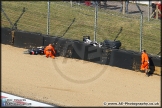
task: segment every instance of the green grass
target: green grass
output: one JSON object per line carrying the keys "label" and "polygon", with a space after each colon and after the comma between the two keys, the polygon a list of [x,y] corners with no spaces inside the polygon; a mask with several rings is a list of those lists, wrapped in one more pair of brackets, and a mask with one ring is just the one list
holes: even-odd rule
{"label": "green grass", "polygon": [[[80,6],[74,5],[72,8],[69,2],[56,2],[52,1],[50,7],[50,35],[57,36],[62,36],[68,27],[72,22],[72,21],[75,17],[76,20],[65,35],[64,38],[76,39],[81,40],[83,36],[87,35],[91,36],[91,40],[93,40],[94,34],[94,14],[94,8],[85,6]],[[121,14],[117,12],[111,11],[110,10],[98,9],[97,30],[97,42],[101,42],[106,39],[113,40],[114,40],[120,29],[120,27],[123,27],[123,29],[117,40],[121,40],[122,44],[121,48],[129,50],[139,51],[140,49],[140,16],[126,15]],[[46,34],[47,30],[47,2],[42,1],[36,2],[29,1],[24,2],[24,1],[20,2],[20,1],[11,2],[3,1],[2,3],[2,7],[5,12],[13,23],[17,20],[19,16],[22,12],[23,7],[25,7],[26,11],[21,18],[18,23],[18,29],[26,31],[42,33],[42,34]],[[143,33],[142,31],[143,41],[142,48],[147,50],[148,53],[153,54],[157,54],[161,49],[161,24],[159,20],[152,19],[148,23],[147,18],[144,18],[143,21]],[[1,11],[1,23],[2,27],[10,27],[10,25],[3,13]]]}

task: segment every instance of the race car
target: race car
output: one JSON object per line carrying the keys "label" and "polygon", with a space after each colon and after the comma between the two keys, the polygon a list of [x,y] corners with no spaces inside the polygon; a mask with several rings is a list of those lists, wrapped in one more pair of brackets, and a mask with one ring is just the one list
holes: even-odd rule
{"label": "race car", "polygon": [[121,42],[120,41],[116,41],[104,40],[104,41],[99,43],[95,41],[90,40],[90,36],[83,36],[83,42],[87,44],[94,45],[92,46],[97,46],[102,48],[111,49],[119,49],[121,45]]}
{"label": "race car", "polygon": [[29,49],[26,51],[24,51],[24,54],[36,55],[40,54],[38,55],[44,55],[44,46],[40,46],[40,47]]}

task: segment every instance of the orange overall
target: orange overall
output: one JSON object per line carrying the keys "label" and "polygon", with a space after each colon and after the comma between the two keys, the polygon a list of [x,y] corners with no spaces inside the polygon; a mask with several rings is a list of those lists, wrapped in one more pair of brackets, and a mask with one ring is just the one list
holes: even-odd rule
{"label": "orange overall", "polygon": [[50,44],[47,46],[46,47],[44,50],[44,54],[45,54],[47,58],[50,57],[55,58],[55,52],[56,54],[54,47]]}
{"label": "orange overall", "polygon": [[141,70],[147,70],[149,67],[149,57],[148,56],[144,51],[141,56],[141,60],[142,58],[141,63]]}

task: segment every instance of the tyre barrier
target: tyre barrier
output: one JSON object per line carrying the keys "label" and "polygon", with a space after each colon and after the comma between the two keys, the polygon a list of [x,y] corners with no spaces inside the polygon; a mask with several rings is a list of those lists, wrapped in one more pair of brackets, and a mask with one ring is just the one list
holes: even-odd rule
{"label": "tyre barrier", "polygon": [[56,54],[56,56],[59,56],[60,55],[58,51],[57,52],[57,47],[55,47],[55,43],[55,42],[58,37],[56,36],[52,36],[42,35],[43,37],[43,46],[48,46],[46,45],[52,44],[55,48]]}
{"label": "tyre barrier", "polygon": [[43,37],[43,46],[48,46],[46,45],[53,44],[54,46],[54,41],[56,37],[57,36],[52,36],[42,35]]}
{"label": "tyre barrier", "polygon": [[133,55],[129,52],[125,51],[127,50],[112,49],[110,60],[110,61],[109,65],[111,66],[115,66],[121,68],[132,70],[133,68]]}
{"label": "tyre barrier", "polygon": [[111,52],[113,50],[109,49],[101,48],[101,52],[102,50],[101,55],[102,57],[101,64],[109,65],[110,62]]}
{"label": "tyre barrier", "polygon": [[[110,60],[110,54],[109,55],[109,56],[102,56],[103,54],[102,49],[98,47],[93,46],[88,44],[82,43],[84,42],[75,41],[72,45],[73,49],[72,54],[72,58],[80,59],[88,61],[97,63],[102,64],[106,64],[108,65]],[[110,50],[109,52],[110,53]]]}
{"label": "tyre barrier", "polygon": [[51,36],[43,35],[43,45],[46,46],[50,44],[52,44],[55,48],[56,52],[56,56],[64,56],[71,57],[71,52],[69,48],[68,51],[67,53],[66,50],[67,52],[66,48],[67,50],[67,45],[70,45],[66,43],[71,42],[72,42],[72,40],[59,37],[55,36]]}
{"label": "tyre barrier", "polygon": [[62,53],[64,53],[63,56],[63,57],[72,58],[72,54],[74,49],[73,50],[72,41],[68,41],[63,49],[64,52]]}
{"label": "tyre barrier", "polygon": [[58,37],[56,37],[54,41],[54,46],[57,52],[58,56],[63,56],[63,49],[65,42],[66,39]]}
{"label": "tyre barrier", "polygon": [[84,60],[97,63],[100,63],[101,61],[102,55],[101,57],[102,53],[101,55],[102,51],[99,47],[97,47],[90,45],[86,45],[85,47]]}
{"label": "tyre barrier", "polygon": [[77,41],[73,41],[72,45],[73,49],[72,54],[72,58],[78,59],[82,59],[83,60],[84,59],[85,45],[82,44],[84,43]]}
{"label": "tyre barrier", "polygon": [[[16,30],[17,31],[13,31],[9,28],[1,28],[2,32],[1,33],[1,43],[4,44],[14,45],[15,47],[26,48],[30,49],[31,48],[41,46],[46,46],[49,44],[53,44],[56,50],[56,56],[61,56],[70,58],[74,58],[84,60],[101,64],[103,64],[117,67],[131,70],[138,71],[140,70],[141,60],[141,52],[135,52],[130,50],[112,49],[108,49],[103,47],[101,48],[86,44],[82,41],[62,38],[55,36],[51,36],[43,35],[39,33],[34,33]],[[160,60],[161,62],[161,57],[157,56],[149,55],[150,66],[151,73],[153,73],[156,71],[158,71],[160,75],[161,67],[162,66]],[[158,66],[159,70],[156,69]]]}
{"label": "tyre barrier", "polygon": [[141,61],[141,53],[139,53],[141,52],[132,54],[133,56],[133,68],[131,68],[135,71],[140,71]]}
{"label": "tyre barrier", "polygon": [[13,44],[12,35],[12,30],[9,28],[1,28],[1,43],[3,44],[12,45]]}
{"label": "tyre barrier", "polygon": [[15,31],[14,40],[14,45],[15,47],[24,48],[34,48],[39,46],[43,46],[43,36],[39,33],[34,33],[22,31]]}
{"label": "tyre barrier", "polygon": [[72,57],[72,53],[73,49],[72,45],[73,41],[69,39],[67,39],[66,38],[65,43],[62,47],[62,52],[61,53],[63,54],[60,54],[64,57],[69,57],[67,58]]}
{"label": "tyre barrier", "polygon": [[[131,70],[136,71],[140,71],[141,61],[141,54],[143,53],[139,52],[138,52],[127,50],[113,49],[111,53],[109,65],[112,66],[113,66],[117,67]],[[161,67],[161,57],[157,56],[153,56],[149,54],[148,53],[149,59],[150,64],[149,62],[149,64],[150,74],[154,74],[154,73],[160,75],[161,75],[159,68]],[[156,73],[155,72],[156,70]]]}

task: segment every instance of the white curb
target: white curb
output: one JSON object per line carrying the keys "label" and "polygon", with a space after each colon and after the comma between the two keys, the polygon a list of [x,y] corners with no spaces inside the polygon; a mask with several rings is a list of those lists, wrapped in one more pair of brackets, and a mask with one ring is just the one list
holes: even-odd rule
{"label": "white curb", "polygon": [[47,104],[39,102],[24,98],[17,96],[12,95],[7,93],[1,92],[1,106],[19,106],[34,107],[56,107],[48,104]]}

